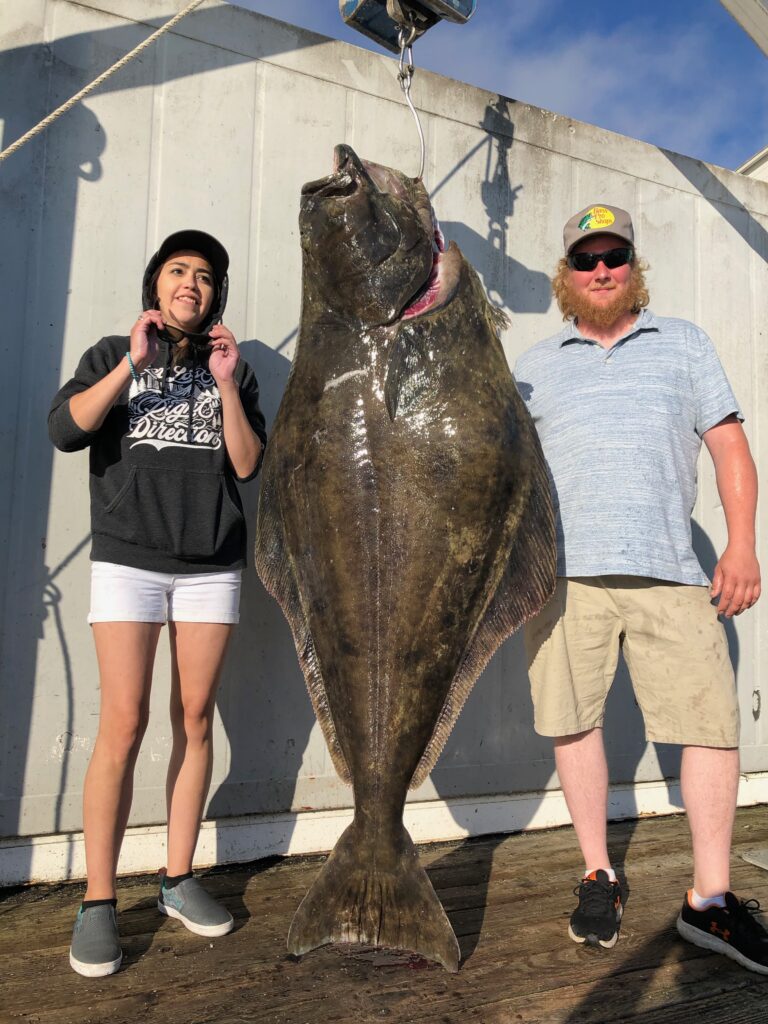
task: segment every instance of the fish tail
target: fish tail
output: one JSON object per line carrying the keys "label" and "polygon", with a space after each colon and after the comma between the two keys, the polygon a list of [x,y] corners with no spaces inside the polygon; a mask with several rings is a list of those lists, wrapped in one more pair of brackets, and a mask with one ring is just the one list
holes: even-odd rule
{"label": "fish tail", "polygon": [[425,871],[419,862],[415,846],[403,826],[394,843],[385,842],[381,836],[371,844],[361,840],[360,831],[353,823],[341,837],[297,911],[290,926],[288,941],[288,952],[298,956],[327,943],[351,943],[411,951],[439,963],[450,972],[458,971],[459,947],[453,929]]}

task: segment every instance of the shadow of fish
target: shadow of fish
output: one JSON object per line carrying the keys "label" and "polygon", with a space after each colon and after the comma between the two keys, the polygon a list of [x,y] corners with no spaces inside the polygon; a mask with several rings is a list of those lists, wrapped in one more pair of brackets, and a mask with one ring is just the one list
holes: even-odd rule
{"label": "shadow of fish", "polygon": [[266,587],[278,600],[291,627],[311,698],[339,775],[354,787],[354,816],[295,915],[288,937],[288,950],[296,955],[332,941],[408,949],[457,970],[458,943],[401,820],[408,788],[418,786],[430,771],[477,677],[501,642],[543,605],[554,587],[554,529],[546,471],[535,431],[508,369],[497,332],[504,318],[487,300],[476,274],[453,243],[446,250],[422,183],[390,169],[362,162],[348,146],[338,146],[332,176],[303,186],[300,219],[304,265],[301,327],[293,366],[267,448],[257,529],[256,567]]}

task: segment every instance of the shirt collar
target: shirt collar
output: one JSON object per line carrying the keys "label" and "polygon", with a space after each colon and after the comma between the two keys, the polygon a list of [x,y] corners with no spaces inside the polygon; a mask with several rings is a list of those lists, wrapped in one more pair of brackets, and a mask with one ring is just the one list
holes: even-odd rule
{"label": "shirt collar", "polygon": [[[635,322],[627,333],[617,340],[614,344],[624,341],[637,334],[648,331],[660,331],[658,319],[650,309],[645,308],[640,311]],[[592,339],[585,338],[574,321],[569,321],[562,331],[560,338],[560,347],[574,341],[586,341],[593,343]]]}

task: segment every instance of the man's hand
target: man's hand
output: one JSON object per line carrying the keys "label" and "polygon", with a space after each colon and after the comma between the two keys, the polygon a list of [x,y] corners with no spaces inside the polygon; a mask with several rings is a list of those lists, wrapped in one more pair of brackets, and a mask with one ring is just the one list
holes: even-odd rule
{"label": "man's hand", "polygon": [[715,568],[710,593],[713,599],[719,598],[717,604],[718,614],[730,618],[741,613],[751,607],[759,598],[761,591],[761,581],[760,568],[753,548],[746,545],[741,548],[729,543]]}

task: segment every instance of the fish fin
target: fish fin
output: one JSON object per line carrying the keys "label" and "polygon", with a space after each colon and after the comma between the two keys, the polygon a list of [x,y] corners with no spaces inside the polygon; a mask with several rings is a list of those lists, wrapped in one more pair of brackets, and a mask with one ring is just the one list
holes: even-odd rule
{"label": "fish fin", "polygon": [[414,844],[403,825],[391,848],[379,833],[374,845],[361,841],[360,831],[353,822],[340,838],[295,914],[290,927],[287,944],[289,953],[299,956],[328,943],[351,943],[411,951],[441,964],[450,972],[457,972],[460,954],[457,940],[446,914],[418,857]]}
{"label": "fish fin", "polygon": [[422,348],[420,335],[401,330],[393,347],[388,361],[384,392],[385,405],[391,421],[399,414],[406,413],[429,389],[434,388],[434,379],[437,368],[430,365],[428,355]]}
{"label": "fish fin", "polygon": [[494,333],[499,336],[503,330],[509,327],[510,323],[509,317],[504,310],[490,302],[487,302],[486,316]]}
{"label": "fish fin", "polygon": [[411,790],[418,787],[430,773],[477,679],[501,644],[544,606],[554,592],[556,567],[556,540],[548,473],[535,430],[531,427],[529,437],[535,466],[530,489],[519,514],[520,527],[514,539],[505,571],[457,671],[430,740],[418,764],[410,785]]}
{"label": "fish fin", "polygon": [[335,729],[311,632],[303,609],[290,555],[286,550],[279,511],[279,498],[268,464],[262,483],[257,525],[255,549],[255,566],[265,588],[278,602],[291,629],[298,658],[305,680],[313,708],[320,724],[336,771],[344,782],[351,784],[351,775]]}

